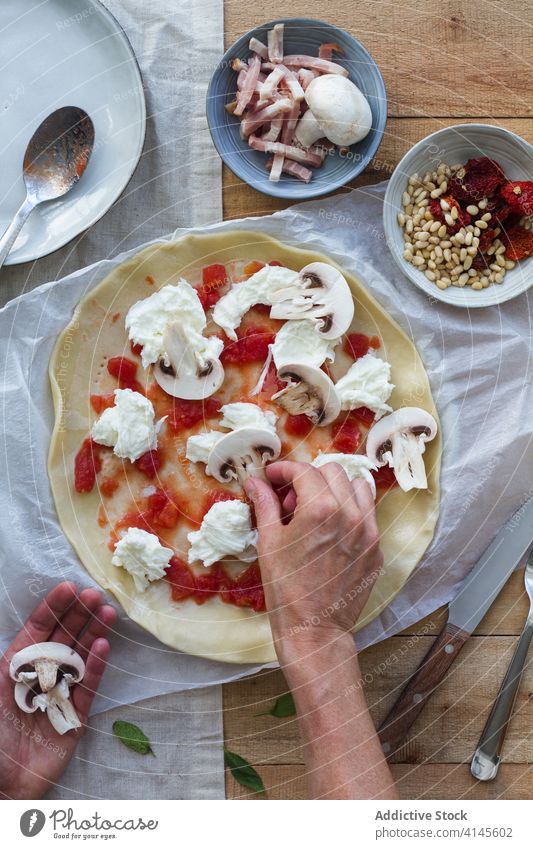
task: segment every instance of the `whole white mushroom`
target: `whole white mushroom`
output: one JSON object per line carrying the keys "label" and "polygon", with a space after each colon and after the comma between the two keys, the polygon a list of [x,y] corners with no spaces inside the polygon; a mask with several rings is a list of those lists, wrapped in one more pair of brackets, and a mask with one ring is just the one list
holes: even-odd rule
{"label": "whole white mushroom", "polygon": [[303,147],[307,148],[324,136],[339,147],[347,147],[365,138],[372,126],[372,113],[367,99],[356,85],[348,78],[335,74],[326,74],[317,77],[309,84],[305,92],[305,98],[309,108],[304,114],[296,127],[295,138]]}

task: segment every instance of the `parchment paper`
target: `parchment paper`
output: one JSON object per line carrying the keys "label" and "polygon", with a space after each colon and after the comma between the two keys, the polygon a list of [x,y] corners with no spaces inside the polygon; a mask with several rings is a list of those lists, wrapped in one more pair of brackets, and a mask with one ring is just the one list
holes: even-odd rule
{"label": "parchment paper", "polygon": [[[356,272],[416,343],[426,365],[442,422],[444,440],[441,513],[436,535],[426,556],[404,589],[383,615],[357,637],[361,648],[403,629],[453,597],[458,584],[501,525],[529,494],[533,401],[530,391],[530,302],[527,294],[497,309],[469,311],[453,309],[427,298],[399,273],[388,254],[380,221],[385,185],[322,201],[297,206],[272,216],[212,225],[215,230],[241,227],[264,232],[293,244],[317,248]],[[32,595],[68,576],[84,586],[90,583],[58,527],[46,477],[46,458],[53,415],[46,369],[57,334],[63,328],[80,298],[116,264],[136,251],[132,251],[112,260],[107,260],[20,297],[0,312],[0,349],[4,366],[2,404],[2,453],[6,466],[6,483],[0,494],[0,544],[3,551],[0,600],[2,645],[6,644],[32,604]],[[113,672],[107,676],[95,710],[161,693],[218,683],[250,672],[254,668],[230,666],[172,653],[122,616],[114,639]]]}

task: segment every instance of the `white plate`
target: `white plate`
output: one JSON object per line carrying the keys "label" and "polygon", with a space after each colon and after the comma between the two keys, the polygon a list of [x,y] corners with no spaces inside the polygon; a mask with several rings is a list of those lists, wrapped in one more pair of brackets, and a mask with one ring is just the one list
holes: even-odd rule
{"label": "white plate", "polygon": [[398,164],[391,177],[384,199],[383,221],[387,243],[397,264],[408,278],[431,298],[454,306],[472,308],[492,306],[509,300],[524,292],[533,284],[533,256],[516,264],[515,268],[507,272],[501,284],[493,284],[479,291],[472,290],[469,286],[462,288],[452,286],[442,291],[403,257],[404,243],[403,232],[397,222],[397,213],[402,210],[402,195],[407,185],[408,178],[416,173],[420,175],[432,170],[442,161],[448,164],[465,163],[468,159],[486,156],[499,162],[508,180],[533,180],[533,167],[532,146],[519,136],[504,128],[485,124],[464,124],[447,127],[430,135],[413,146]]}
{"label": "white plate", "polygon": [[116,20],[98,0],[3,0],[0,4],[0,37],[3,41],[0,66],[0,233],[3,233],[25,196],[22,174],[22,160],[27,143],[37,127],[48,114],[61,106],[71,105],[86,109],[95,126],[95,146],[87,168],[81,180],[64,198],[39,206],[25,224],[7,259],[6,264],[16,264],[33,260],[60,248],[99,219],[122,193],[139,161],[144,141],[146,111],[141,76],[129,42]]}

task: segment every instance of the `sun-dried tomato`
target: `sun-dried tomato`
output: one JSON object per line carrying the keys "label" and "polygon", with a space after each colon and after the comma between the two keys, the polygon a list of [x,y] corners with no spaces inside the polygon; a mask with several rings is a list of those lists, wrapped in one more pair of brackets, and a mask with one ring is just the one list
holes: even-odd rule
{"label": "sun-dried tomato", "polygon": [[448,190],[458,201],[469,202],[475,202],[492,195],[505,180],[505,176],[499,164],[487,157],[469,160],[464,167],[464,176],[452,176],[448,181]]}
{"label": "sun-dried tomato", "polygon": [[516,181],[505,184],[500,190],[501,195],[512,211],[518,214],[530,216],[533,215],[533,181]]}
{"label": "sun-dried tomato", "polygon": [[446,225],[449,234],[454,234],[471,223],[471,215],[465,210],[463,210],[457,200],[451,195],[446,195],[441,199],[448,203],[450,209],[457,208],[458,216],[454,225],[450,226],[445,219],[445,213],[440,204],[440,200],[436,199],[430,202],[430,211],[434,218],[440,221]]}
{"label": "sun-dried tomato", "polygon": [[487,227],[481,234],[479,238],[479,244],[478,249],[481,254],[488,250],[496,237],[496,231]]}
{"label": "sun-dried tomato", "polygon": [[484,212],[490,212],[492,216],[491,223],[500,226],[507,219],[511,212],[511,209],[509,205],[503,201],[502,197],[496,196],[489,200],[485,209]]}
{"label": "sun-dried tomato", "polygon": [[520,226],[516,226],[502,233],[502,239],[506,245],[506,259],[514,261],[518,261],[532,255],[533,253],[533,231],[530,231]]}

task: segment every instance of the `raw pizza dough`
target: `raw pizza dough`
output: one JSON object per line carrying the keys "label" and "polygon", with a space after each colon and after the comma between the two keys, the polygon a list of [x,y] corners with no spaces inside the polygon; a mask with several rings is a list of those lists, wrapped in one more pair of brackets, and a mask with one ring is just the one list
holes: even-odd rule
{"label": "raw pizza dough", "polygon": [[[267,615],[224,603],[217,597],[200,606],[192,600],[173,603],[167,581],[154,582],[143,594],[136,591],[129,573],[112,565],[108,528],[97,524],[102,498],[96,486],[91,493],[76,494],[73,484],[74,459],[95,418],[88,399],[91,393],[111,392],[117,383],[107,375],[106,357],[130,354],[123,318],[132,304],[164,285],[177,282],[182,276],[194,284],[204,265],[242,260],[278,261],[296,271],[312,261],[332,262],[325,256],[309,251],[288,247],[268,237],[242,230],[220,234],[188,235],[172,243],[152,245],[118,267],[80,302],[69,325],[59,338],[50,362],[50,376],[56,416],[49,457],[49,476],[61,526],[88,572],[103,589],[112,591],[129,617],[170,647],[207,658],[238,663],[270,662],[276,659]],[[402,588],[432,539],[438,515],[441,443],[440,434],[427,446],[425,459],[430,489],[406,493],[395,487],[380,498],[377,513],[385,564],[356,629],[360,629],[381,613]],[[437,417],[426,373],[414,345],[356,278],[343,271],[352,289],[356,305],[353,331],[379,335],[383,343],[379,354],[391,363],[395,389],[390,400],[392,407],[420,406]],[[176,476],[193,492],[203,475],[184,459],[186,433],[176,462]],[[140,477],[134,484],[144,488],[150,482]],[[186,527],[182,532],[183,555],[186,549]]]}

